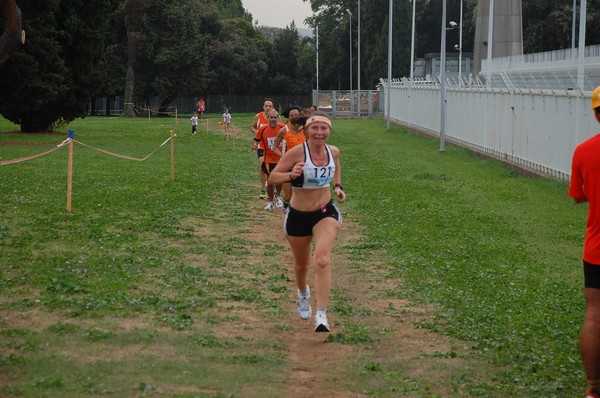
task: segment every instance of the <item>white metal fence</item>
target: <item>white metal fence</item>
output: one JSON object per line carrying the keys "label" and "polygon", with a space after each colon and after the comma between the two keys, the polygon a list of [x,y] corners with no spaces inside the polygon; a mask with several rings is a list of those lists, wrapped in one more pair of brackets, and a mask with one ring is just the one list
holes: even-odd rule
{"label": "white metal fence", "polygon": [[[565,180],[570,178],[572,154],[575,146],[600,130],[590,106],[590,92],[580,94],[576,91],[528,90],[514,90],[468,86],[450,86],[446,92],[446,123],[445,136],[447,141],[499,158],[520,167],[530,169],[542,174]],[[438,83],[417,85],[396,80],[391,83],[391,90],[389,94],[391,120],[410,128],[439,137],[441,112],[440,87]],[[382,79],[383,90],[387,101],[388,82]],[[384,108],[387,115],[387,104]]]}
{"label": "white metal fence", "polygon": [[[579,49],[560,50],[484,60],[482,64],[482,71],[473,81],[467,82],[447,78],[445,117],[445,140],[501,159],[519,167],[530,169],[542,174],[565,180],[570,178],[572,153],[577,145],[600,130],[590,106],[591,91],[600,84],[600,44],[585,47],[581,66],[578,59]],[[439,137],[441,113],[440,87],[439,80],[423,80],[391,79],[389,94],[387,80],[381,80],[385,101],[390,100],[390,119],[406,126]],[[383,107],[387,115],[387,102]]]}

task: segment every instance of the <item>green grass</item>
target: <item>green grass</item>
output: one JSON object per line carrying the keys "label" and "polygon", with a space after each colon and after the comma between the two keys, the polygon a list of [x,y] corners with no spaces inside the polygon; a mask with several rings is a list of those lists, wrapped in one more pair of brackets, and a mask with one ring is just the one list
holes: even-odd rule
{"label": "green grass", "polygon": [[422,326],[469,342],[496,373],[493,385],[460,386],[473,396],[501,393],[510,396],[573,396],[579,394],[584,383],[578,352],[578,331],[583,318],[584,302],[582,288],[581,248],[585,227],[586,206],[575,206],[566,194],[567,184],[547,179],[522,177],[494,161],[476,159],[463,149],[452,147],[443,156],[436,152],[437,141],[406,134],[395,128],[388,131],[376,128],[381,122],[373,121],[370,128],[363,124],[344,128],[344,185],[351,199],[348,206],[356,210],[356,219],[368,228],[371,246],[380,249],[389,258],[388,277],[399,281],[401,288],[388,293],[427,303],[437,303],[440,309],[432,323]]}
{"label": "green grass", "polygon": [[[125,161],[75,144],[72,214],[66,212],[67,148],[40,158],[0,168],[0,395],[5,396],[211,396],[279,396],[285,389],[285,349],[280,336],[264,340],[219,336],[215,331],[246,320],[215,308],[258,305],[281,333],[285,333],[291,282],[278,254],[287,249],[274,237],[263,237],[259,252],[248,225],[258,221],[243,205],[256,197],[256,159],[249,149],[251,115],[234,115],[234,121],[243,134],[235,148],[216,133],[205,134],[201,126],[197,137],[191,137],[188,120],[158,119],[88,118],[70,123],[77,140],[106,150],[141,158],[155,150],[176,128],[176,180],[171,182],[169,144],[143,162]],[[585,383],[578,353],[578,334],[584,311],[581,264],[586,206],[574,206],[566,194],[567,184],[543,178],[523,177],[496,162],[471,156],[466,150],[451,146],[440,156],[437,141],[412,135],[395,126],[386,131],[383,119],[368,120],[335,120],[331,142],[340,147],[345,191],[344,218],[363,227],[363,236],[350,246],[337,248],[350,254],[353,272],[365,274],[364,264],[377,257],[388,287],[376,292],[383,297],[410,299],[415,304],[435,304],[433,317],[414,326],[455,337],[470,347],[469,358],[490,377],[482,381],[466,371],[452,378],[455,396],[543,397],[571,397],[581,394]],[[348,366],[348,379],[337,382],[372,396],[424,396],[426,383],[405,376],[410,364],[368,358]],[[368,310],[368,303],[354,303],[347,292],[333,288],[331,310],[340,316],[344,325],[327,339],[333,344],[369,346],[378,339],[359,317]],[[39,153],[64,140],[63,135],[15,135],[0,133],[0,161]],[[18,129],[0,118],[0,132]],[[435,353],[432,357],[454,358],[455,351]],[[390,316],[402,317],[390,307]]]}

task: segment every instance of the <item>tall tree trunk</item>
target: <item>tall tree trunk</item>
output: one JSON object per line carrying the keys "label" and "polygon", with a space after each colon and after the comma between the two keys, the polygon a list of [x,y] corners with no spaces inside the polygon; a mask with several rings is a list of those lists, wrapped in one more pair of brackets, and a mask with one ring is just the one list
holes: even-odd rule
{"label": "tall tree trunk", "polygon": [[4,63],[20,45],[25,44],[25,33],[22,29],[21,18],[21,12],[15,0],[2,0],[0,4],[3,17],[4,17],[5,26],[4,31],[0,37],[0,64]]}
{"label": "tall tree trunk", "polygon": [[124,97],[124,115],[133,117],[135,116],[135,112],[133,99],[135,91],[135,69],[140,32],[127,32],[128,40],[127,39],[128,56],[127,68]]}
{"label": "tall tree trunk", "polygon": [[125,24],[127,32],[127,51],[128,55],[127,68],[124,97],[124,115],[133,117],[136,115],[133,100],[135,93],[135,70],[138,46],[141,35],[144,1],[142,0],[125,0]]}

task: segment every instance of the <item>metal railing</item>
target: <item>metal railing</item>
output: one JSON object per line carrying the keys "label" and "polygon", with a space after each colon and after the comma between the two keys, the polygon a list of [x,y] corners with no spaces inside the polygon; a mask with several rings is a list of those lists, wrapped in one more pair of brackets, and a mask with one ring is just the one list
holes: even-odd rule
{"label": "metal railing", "polygon": [[328,113],[334,117],[372,117],[374,113],[382,112],[381,91],[377,90],[331,91],[319,91],[313,90],[313,104],[317,105],[317,109]]}

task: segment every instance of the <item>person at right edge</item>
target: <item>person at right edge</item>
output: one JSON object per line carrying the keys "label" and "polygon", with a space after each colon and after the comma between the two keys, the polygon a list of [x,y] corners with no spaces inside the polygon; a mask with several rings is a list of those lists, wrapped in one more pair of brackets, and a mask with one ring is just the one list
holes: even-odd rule
{"label": "person at right edge", "polygon": [[[341,204],[347,199],[341,184],[340,151],[337,147],[326,144],[331,132],[332,125],[328,115],[321,113],[314,113],[306,120],[305,129],[307,141],[287,151],[269,176],[269,184],[275,185],[290,182],[293,188],[289,211],[285,215],[283,228],[291,248],[294,259],[294,272],[298,291],[297,312],[301,319],[309,319],[312,313],[310,302],[310,291],[308,283],[308,272],[311,260],[311,251],[313,251],[312,260],[315,272],[315,281],[317,300],[317,310],[315,318],[315,332],[330,332],[330,327],[327,315],[332,279],[331,252],[337,236],[341,229],[342,215],[333,201],[330,184],[334,183],[333,191]],[[311,249],[314,241],[314,250]]]}
{"label": "person at right edge", "polygon": [[[583,250],[584,292],[586,304],[585,315],[580,337],[580,350],[584,369],[588,383],[586,398],[600,398],[600,134],[596,134],[577,146],[574,152],[572,163],[572,170],[568,194],[577,203],[589,202],[587,222]],[[593,91],[592,98],[592,107],[596,119],[600,124],[600,86]]]}

